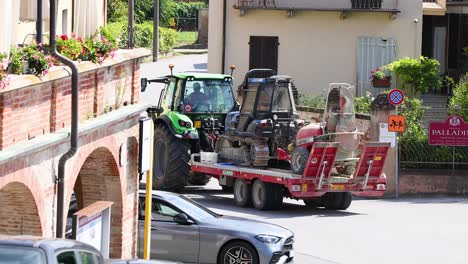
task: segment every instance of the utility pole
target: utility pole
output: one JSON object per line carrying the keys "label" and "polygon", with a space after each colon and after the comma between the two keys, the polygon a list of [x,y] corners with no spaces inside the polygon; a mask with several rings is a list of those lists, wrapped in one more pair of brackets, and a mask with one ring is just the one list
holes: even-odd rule
{"label": "utility pole", "polygon": [[134,48],[134,0],[128,0],[128,42],[127,44],[128,48]]}
{"label": "utility pole", "polygon": [[158,60],[159,44],[159,0],[154,0],[154,6],[153,25],[154,29],[153,30],[153,62],[155,62]]}
{"label": "utility pole", "polygon": [[36,30],[36,41],[38,44],[43,42],[43,29],[42,31],[43,19],[42,7],[43,5],[42,0],[37,0],[37,11]]}

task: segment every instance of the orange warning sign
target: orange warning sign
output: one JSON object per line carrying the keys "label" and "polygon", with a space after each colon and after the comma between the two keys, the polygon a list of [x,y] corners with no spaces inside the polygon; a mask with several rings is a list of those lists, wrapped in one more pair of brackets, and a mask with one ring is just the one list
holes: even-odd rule
{"label": "orange warning sign", "polygon": [[405,117],[401,115],[390,115],[388,119],[388,131],[391,132],[404,132],[405,130]]}

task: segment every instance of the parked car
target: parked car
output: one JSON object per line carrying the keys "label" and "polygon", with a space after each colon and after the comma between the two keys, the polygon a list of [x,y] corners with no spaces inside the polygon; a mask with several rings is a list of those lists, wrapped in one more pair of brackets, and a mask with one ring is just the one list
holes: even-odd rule
{"label": "parked car", "polygon": [[180,263],[164,261],[130,260],[105,260],[99,251],[93,247],[84,243],[75,240],[65,239],[45,238],[33,236],[14,236],[0,235],[0,263],[3,264],[105,264],[180,264]]}
{"label": "parked car", "polygon": [[0,263],[5,264],[78,264],[82,263],[91,264],[100,264],[104,263],[101,253],[93,247],[84,243],[75,240],[61,239],[45,238],[29,236],[2,236],[0,238]]}
{"label": "parked car", "polygon": [[[261,264],[292,263],[294,256],[293,246],[294,237],[292,232],[280,226],[241,218],[222,215],[216,213],[183,195],[161,191],[152,191],[151,255],[151,259],[158,259],[183,262],[184,263],[198,263],[225,264],[238,263]],[[138,254],[142,256],[144,226],[145,190],[140,190],[139,197],[139,239]]]}

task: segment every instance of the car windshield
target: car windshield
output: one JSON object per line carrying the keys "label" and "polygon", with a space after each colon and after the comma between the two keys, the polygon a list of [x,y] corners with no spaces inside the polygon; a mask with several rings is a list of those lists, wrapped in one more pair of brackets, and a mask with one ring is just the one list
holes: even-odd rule
{"label": "car windshield", "polygon": [[45,263],[45,255],[43,251],[39,249],[35,248],[16,246],[10,246],[0,245],[0,263],[5,264],[32,264],[30,263],[41,264]]}
{"label": "car windshield", "polygon": [[220,113],[227,113],[231,111],[234,105],[234,99],[231,87],[232,83],[230,81],[218,80],[199,80],[189,81],[187,80],[185,85],[184,98],[183,102],[184,108],[183,108],[186,113],[190,112],[207,113],[211,112]]}
{"label": "car windshield", "polygon": [[197,220],[198,219],[217,218],[222,216],[212,211],[200,204],[194,201],[193,200],[182,195],[178,195],[180,196],[170,196],[166,198],[166,200],[187,214],[191,217]]}

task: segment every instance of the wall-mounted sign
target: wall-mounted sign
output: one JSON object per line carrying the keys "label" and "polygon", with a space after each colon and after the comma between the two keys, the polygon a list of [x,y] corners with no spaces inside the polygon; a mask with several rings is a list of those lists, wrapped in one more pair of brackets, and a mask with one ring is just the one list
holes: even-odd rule
{"label": "wall-mounted sign", "polygon": [[110,234],[110,225],[111,207],[114,202],[98,201],[73,214],[72,233],[74,239],[90,245],[101,251],[104,258],[109,258]]}
{"label": "wall-mounted sign", "polygon": [[387,142],[391,143],[391,147],[395,147],[396,133],[394,132],[389,132],[388,125],[388,123],[380,123],[379,126],[379,142]]}
{"label": "wall-mounted sign", "polygon": [[153,122],[151,118],[146,117],[141,119],[140,120],[140,132],[139,139],[140,137],[139,148],[139,172],[142,173],[147,172],[151,167],[150,161],[151,159],[151,145],[152,127],[152,123],[150,122]]}
{"label": "wall-mounted sign", "polygon": [[429,127],[429,144],[432,145],[457,146],[468,146],[468,123],[466,123],[461,116],[453,115],[449,116],[447,120],[443,122],[430,122]]}

